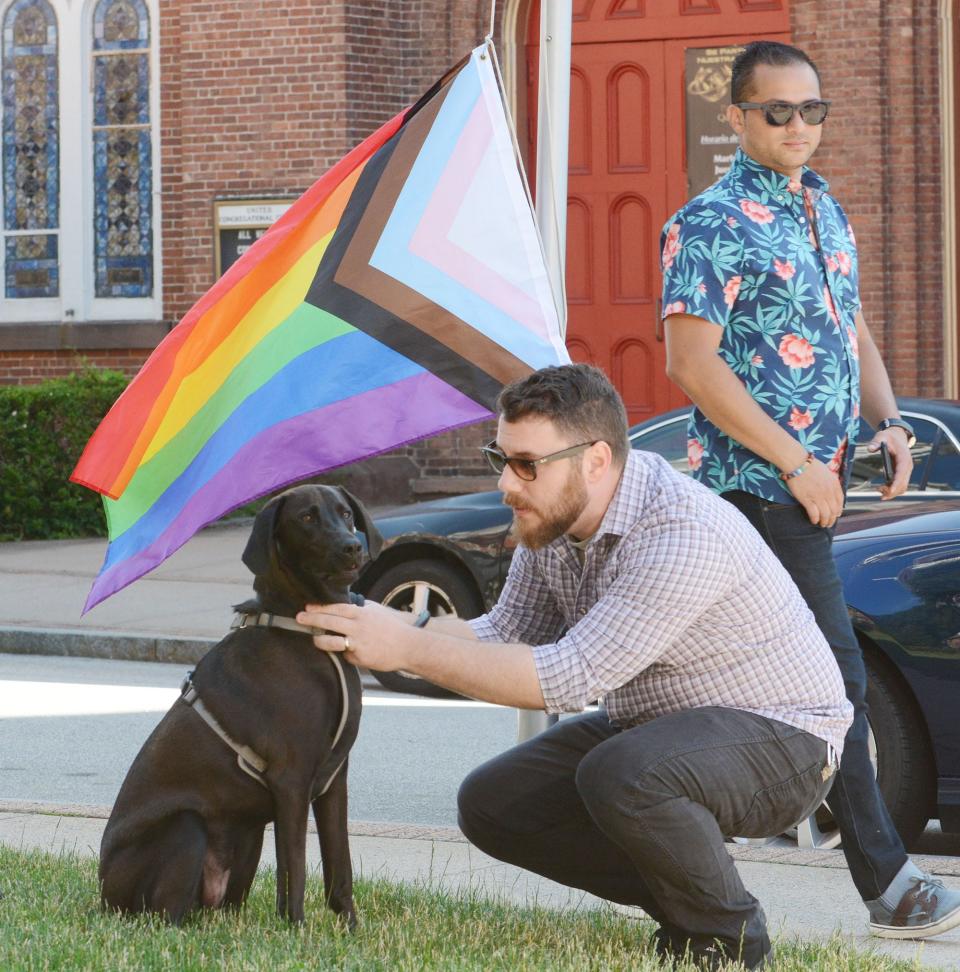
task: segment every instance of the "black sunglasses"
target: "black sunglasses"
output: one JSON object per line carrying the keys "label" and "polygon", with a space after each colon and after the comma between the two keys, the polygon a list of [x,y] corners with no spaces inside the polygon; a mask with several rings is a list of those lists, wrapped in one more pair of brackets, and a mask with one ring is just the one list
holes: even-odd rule
{"label": "black sunglasses", "polygon": [[581,443],[537,459],[530,459],[506,456],[496,445],[496,439],[479,449],[496,473],[501,475],[507,465],[521,479],[527,481],[535,481],[537,473],[537,466],[543,464],[574,456],[593,445],[597,441]]}
{"label": "black sunglasses", "polygon": [[821,125],[828,115],[830,100],[811,100],[800,104],[795,104],[779,101],[770,101],[762,103],[744,102],[736,103],[736,107],[745,110],[755,109],[763,111],[764,117],[768,125],[779,127],[785,126],[792,120],[794,113],[799,112],[801,118],[807,125]]}

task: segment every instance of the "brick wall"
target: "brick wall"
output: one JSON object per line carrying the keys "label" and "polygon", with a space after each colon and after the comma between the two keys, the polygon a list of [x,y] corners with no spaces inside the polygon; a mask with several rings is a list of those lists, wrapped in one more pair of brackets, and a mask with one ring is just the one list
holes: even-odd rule
{"label": "brick wall", "polygon": [[[201,3],[169,3],[162,7],[164,265],[165,317],[176,321],[212,282],[212,202],[215,196],[297,195],[363,137],[416,98],[423,89],[486,34],[490,7],[487,0],[387,0],[365,4],[296,0],[279,8],[265,0],[207,0]],[[835,101],[816,163],[852,217],[860,245],[864,309],[899,393],[941,395],[941,270],[939,249],[940,205],[936,3],[932,0],[908,0],[894,5],[881,0],[791,0],[791,22],[795,42],[809,51],[821,68],[825,93]],[[432,462],[433,444],[412,450],[418,461]]]}
{"label": "brick wall", "polygon": [[163,248],[165,317],[175,322],[213,282],[213,200],[226,197],[297,196],[357,143],[414,100],[448,66],[483,38],[490,6],[482,0],[386,0],[361,4],[340,0],[291,0],[283,5],[266,0],[181,0],[161,6]]}
{"label": "brick wall", "polygon": [[138,371],[149,354],[146,350],[117,349],[103,351],[79,352],[70,350],[54,351],[0,351],[0,384],[33,384],[46,379],[66,376],[88,367],[94,367],[119,371],[131,377]]}
{"label": "brick wall", "polygon": [[279,5],[265,0],[207,0],[193,3],[182,1],[161,5],[164,304],[165,317],[175,322],[213,284],[213,203],[216,198],[296,197],[353,146],[347,131],[346,48],[344,4],[294,0]]}
{"label": "brick wall", "polygon": [[814,161],[849,214],[857,236],[861,265],[861,290],[865,317],[882,351],[896,392],[929,396],[942,395],[942,291],[939,129],[938,44],[936,4],[933,0],[848,0],[840,5],[829,0],[791,0],[791,19],[794,42],[812,56],[821,72],[824,95],[834,100],[821,147]]}
{"label": "brick wall", "polygon": [[[163,5],[163,167],[165,316],[175,322],[212,283],[212,204],[215,197],[296,196],[367,135],[412,102],[452,63],[481,40],[488,26],[489,4],[472,0],[388,0],[364,4],[302,0],[280,5],[264,0],[205,2]],[[426,480],[424,493],[443,492],[456,487],[446,480],[486,473],[476,448],[490,437],[488,427],[455,432],[398,450],[392,456],[410,459]],[[457,454],[476,457],[457,462]]]}

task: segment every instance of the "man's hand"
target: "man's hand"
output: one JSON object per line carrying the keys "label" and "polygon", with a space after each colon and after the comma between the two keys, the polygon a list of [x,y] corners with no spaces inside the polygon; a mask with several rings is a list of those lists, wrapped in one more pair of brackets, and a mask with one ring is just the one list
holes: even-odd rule
{"label": "man's hand", "polygon": [[316,647],[325,651],[342,652],[347,660],[353,664],[382,671],[394,671],[404,667],[405,649],[414,630],[401,614],[374,602],[367,601],[362,607],[348,604],[339,604],[322,606],[310,605],[295,618],[299,623],[319,629],[313,640]]}
{"label": "man's hand", "polygon": [[892,483],[881,485],[880,490],[883,500],[890,500],[902,494],[908,487],[913,468],[913,461],[911,452],[907,444],[908,440],[906,431],[898,427],[892,427],[877,433],[867,446],[868,451],[875,453],[879,450],[881,442],[885,442],[894,467],[894,478]]}
{"label": "man's hand", "polygon": [[815,459],[804,467],[803,473],[787,481],[786,484],[792,494],[803,507],[811,523],[820,527],[829,528],[833,526],[842,513],[844,500],[843,492],[837,475],[823,462]]}
{"label": "man's hand", "polygon": [[456,623],[432,625],[428,630],[413,627],[414,616],[368,601],[362,607],[344,604],[320,606],[310,605],[295,618],[299,623],[320,629],[313,639],[317,649],[341,653],[353,664],[382,671],[404,670],[463,695],[497,704],[529,709],[543,709],[545,705],[530,645],[477,642],[471,628],[459,619],[443,619]]}

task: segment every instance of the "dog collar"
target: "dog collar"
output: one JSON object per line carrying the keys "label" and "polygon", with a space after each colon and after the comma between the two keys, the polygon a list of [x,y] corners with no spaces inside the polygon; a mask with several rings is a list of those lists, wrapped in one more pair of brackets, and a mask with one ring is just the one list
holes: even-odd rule
{"label": "dog collar", "polygon": [[230,627],[236,629],[261,626],[266,627],[275,627],[312,635],[319,633],[318,629],[303,625],[288,617],[265,612],[259,613],[236,612]]}
{"label": "dog collar", "polygon": [[[323,633],[321,629],[300,624],[292,618],[265,612],[258,613],[237,611],[231,624],[231,629],[238,629],[261,626],[268,627],[274,627],[312,635]],[[350,603],[356,606],[363,606],[365,600],[362,595],[349,592]]]}

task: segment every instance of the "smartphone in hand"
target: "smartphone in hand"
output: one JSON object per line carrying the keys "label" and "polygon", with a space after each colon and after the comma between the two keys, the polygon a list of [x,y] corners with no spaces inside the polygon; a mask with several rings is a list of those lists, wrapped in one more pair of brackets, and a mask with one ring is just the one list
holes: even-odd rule
{"label": "smartphone in hand", "polygon": [[885,483],[891,485],[894,478],[894,468],[892,459],[887,446],[885,442],[880,442],[880,454],[883,468]]}

